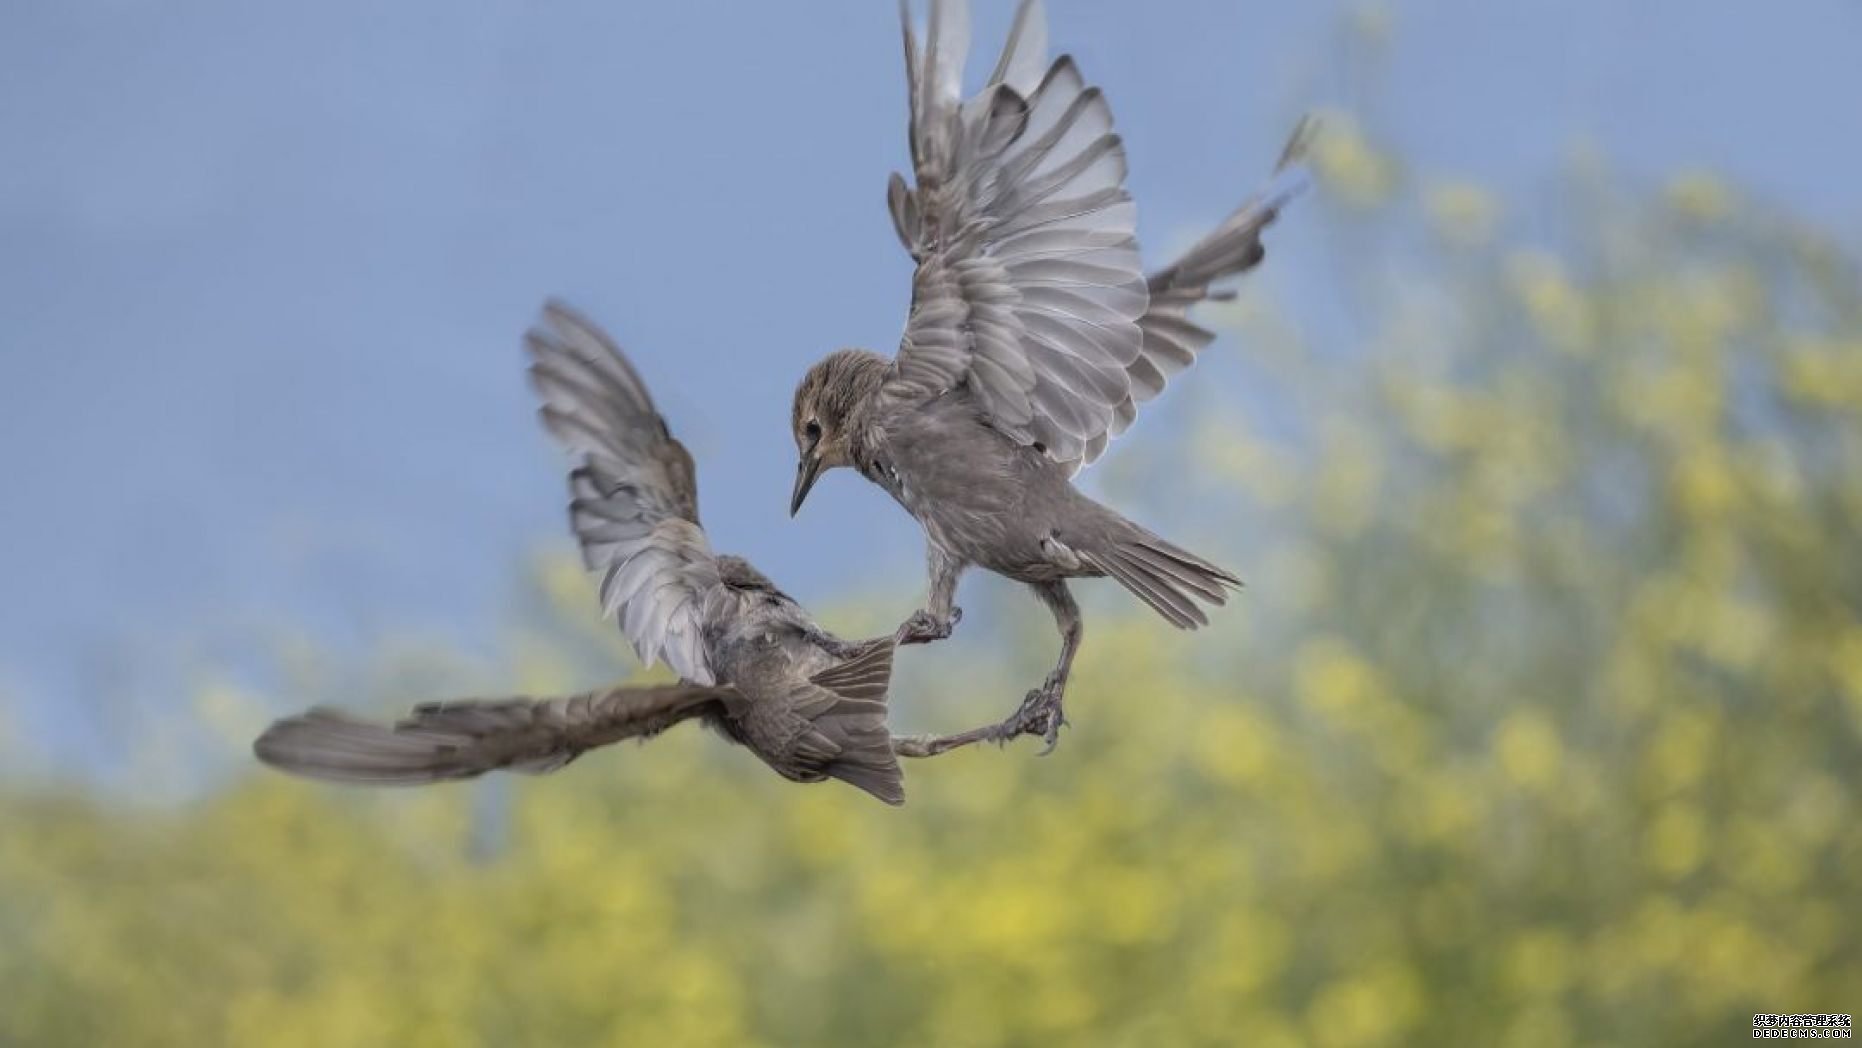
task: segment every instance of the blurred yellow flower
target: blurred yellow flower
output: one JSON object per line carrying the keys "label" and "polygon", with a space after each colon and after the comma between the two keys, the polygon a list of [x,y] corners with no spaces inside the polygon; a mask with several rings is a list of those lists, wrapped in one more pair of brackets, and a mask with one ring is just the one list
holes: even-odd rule
{"label": "blurred yellow flower", "polygon": [[1520,250],[1510,254],[1505,261],[1505,272],[1510,285],[1537,331],[1552,348],[1573,354],[1590,352],[1595,340],[1593,306],[1587,297],[1569,278],[1561,261],[1555,256],[1543,250]]}
{"label": "blurred yellow flower", "polygon": [[1800,402],[1823,408],[1862,411],[1862,340],[1837,342],[1801,338],[1793,340],[1780,361],[1780,382],[1787,395]]}
{"label": "blurred yellow flower", "polygon": [[1666,194],[1669,205],[1681,216],[1700,222],[1711,222],[1726,218],[1737,204],[1734,194],[1724,181],[1711,173],[1696,171],[1677,176],[1668,185]]}
{"label": "blurred yellow flower", "polygon": [[1649,746],[1644,766],[1645,779],[1650,797],[1663,798],[1698,785],[1705,776],[1711,764],[1718,735],[1718,720],[1712,710],[1683,708],[1670,714],[1659,723]]}
{"label": "blurred yellow flower", "polygon": [[1306,1013],[1308,1031],[1314,1043],[1338,1048],[1389,1043],[1398,1039],[1416,1021],[1423,1006],[1423,996],[1416,975],[1404,967],[1384,964],[1364,974],[1338,980],[1321,987],[1316,993]]}
{"label": "blurred yellow flower", "polygon": [[1744,819],[1730,827],[1722,836],[1726,864],[1732,879],[1746,890],[1759,895],[1783,895],[1795,889],[1809,873],[1795,848],[1785,845],[1785,839],[1778,828],[1754,819]]}
{"label": "blurred yellow flower", "polygon": [[1574,945],[1566,932],[1555,928],[1537,927],[1520,932],[1507,946],[1505,976],[1525,996],[1531,998],[1560,996],[1569,987],[1575,974],[1577,960]]}
{"label": "blurred yellow flower", "polygon": [[1689,804],[1677,802],[1663,806],[1648,827],[1643,842],[1644,860],[1653,871],[1664,877],[1677,880],[1694,872],[1703,860],[1707,839],[1704,821],[1697,808]]}
{"label": "blurred yellow flower", "polygon": [[1370,699],[1377,686],[1373,669],[1343,641],[1336,638],[1322,638],[1307,642],[1295,655],[1295,691],[1304,703],[1339,723],[1346,722]]}
{"label": "blurred yellow flower", "polygon": [[1220,781],[1237,786],[1259,786],[1264,783],[1271,768],[1279,744],[1274,726],[1253,714],[1241,703],[1207,712],[1201,719],[1192,744],[1192,753],[1198,767],[1206,774]]}
{"label": "blurred yellow flower", "polygon": [[1312,163],[1321,185],[1329,188],[1347,203],[1360,208],[1368,208],[1382,203],[1394,190],[1397,178],[1394,160],[1371,145],[1355,118],[1345,112],[1331,111],[1319,115],[1319,132],[1311,149]]}
{"label": "blurred yellow flower", "polygon": [[1494,752],[1501,769],[1513,784],[1530,790],[1545,791],[1556,785],[1562,761],[1563,748],[1556,729],[1543,714],[1532,710],[1522,710],[1506,716],[1494,738]]}
{"label": "blurred yellow flower", "polygon": [[1488,190],[1470,182],[1447,181],[1428,187],[1425,191],[1425,202],[1436,232],[1450,243],[1460,247],[1477,247],[1489,243],[1501,214],[1499,202]]}

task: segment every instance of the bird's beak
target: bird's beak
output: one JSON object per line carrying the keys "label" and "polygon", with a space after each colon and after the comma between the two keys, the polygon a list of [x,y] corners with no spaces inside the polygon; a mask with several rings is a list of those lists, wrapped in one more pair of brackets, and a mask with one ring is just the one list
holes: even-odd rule
{"label": "bird's beak", "polygon": [[822,465],[821,458],[812,450],[803,454],[798,464],[797,473],[790,509],[791,517],[796,515],[818,477]]}

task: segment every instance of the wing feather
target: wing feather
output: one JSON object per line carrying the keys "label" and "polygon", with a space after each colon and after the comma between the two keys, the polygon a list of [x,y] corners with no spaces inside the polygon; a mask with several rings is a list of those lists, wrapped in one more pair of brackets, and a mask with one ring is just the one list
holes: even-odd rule
{"label": "wing feather", "polygon": [[1103,95],[1085,82],[1068,56],[1046,65],[1046,24],[1040,0],[1023,0],[988,84],[967,102],[959,94],[969,17],[961,0],[932,0],[924,51],[920,54],[904,11],[915,185],[895,176],[887,193],[895,228],[917,262],[913,306],[888,389],[896,395],[925,398],[965,384],[993,426],[1064,461],[1079,459],[1094,439],[1108,430],[1130,393],[1126,370],[1143,352],[1138,322],[1149,303],[1136,245],[1134,212],[1124,188],[1126,160]]}
{"label": "wing feather", "polygon": [[[967,101],[961,98],[962,63],[970,29],[964,0],[931,0],[924,50],[917,45],[908,4],[902,1],[914,184],[895,174],[888,184],[888,202],[898,236],[917,262],[913,303],[887,392],[918,400],[966,386],[993,427],[1073,468],[1092,460],[1135,419],[1138,405],[1160,393],[1170,376],[1188,367],[1213,335],[1188,317],[1195,304],[1225,295],[1214,284],[1252,269],[1264,255],[1259,236],[1295,190],[1282,181],[1246,203],[1175,263],[1146,277],[1140,264],[1124,151],[1105,98],[1065,55],[1048,64],[1046,23],[1040,0],[1023,0],[988,83]],[[1282,156],[1277,173],[1297,164],[1310,138],[1311,124],[1303,120]]]}
{"label": "wing feather", "polygon": [[722,586],[716,559],[699,524],[695,473],[689,453],[671,434],[638,374],[617,347],[597,326],[566,306],[553,300],[544,307],[541,323],[526,335],[531,382],[544,402],[539,414],[547,430],[581,460],[569,477],[571,527],[580,542],[585,567],[600,577],[598,592],[604,614],[614,618],[643,662],[663,661],[685,680],[708,685],[716,680],[703,644],[706,599]]}
{"label": "wing feather", "polygon": [[1232,291],[1215,290],[1215,284],[1247,273],[1266,257],[1261,235],[1292,197],[1304,187],[1303,159],[1316,127],[1309,118],[1299,122],[1283,150],[1269,187],[1244,202],[1211,232],[1172,263],[1148,276],[1150,307],[1137,323],[1143,335],[1141,354],[1126,366],[1132,397],[1117,410],[1123,421],[1113,432],[1120,432],[1135,416],[1137,405],[1159,395],[1169,378],[1192,365],[1199,351],[1214,339],[1214,333],[1190,320],[1189,311],[1202,301],[1232,297]]}
{"label": "wing feather", "polygon": [[412,785],[474,777],[498,769],[535,774],[558,770],[587,750],[630,738],[651,736],[684,720],[718,708],[737,695],[728,689],[679,684],[651,687],[617,687],[566,698],[474,700],[422,704],[395,725],[362,720],[322,707],[273,723],[254,743],[255,754],[268,765],[293,774],[322,780],[364,785]]}

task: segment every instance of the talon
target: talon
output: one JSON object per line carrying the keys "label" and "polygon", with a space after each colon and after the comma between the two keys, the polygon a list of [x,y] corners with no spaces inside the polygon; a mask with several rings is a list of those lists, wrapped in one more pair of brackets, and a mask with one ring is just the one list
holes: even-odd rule
{"label": "talon", "polygon": [[1037,755],[1046,756],[1052,753],[1057,746],[1061,727],[1068,723],[1060,707],[1057,703],[1049,712],[1049,716],[1045,738],[1046,745]]}
{"label": "talon", "polygon": [[1012,720],[1017,723],[1020,733],[1041,736],[1047,744],[1038,754],[1044,756],[1052,753],[1057,746],[1061,727],[1067,723],[1062,705],[1064,692],[1063,685],[1056,675],[1051,675],[1043,687],[1030,691]]}
{"label": "talon", "polygon": [[938,620],[931,612],[922,609],[916,612],[901,625],[895,635],[895,642],[900,645],[920,644],[949,637],[955,625],[961,618],[961,609],[953,608],[948,619]]}
{"label": "talon", "polygon": [[915,613],[900,625],[895,635],[895,642],[900,645],[922,643],[928,624],[928,616],[923,610]]}

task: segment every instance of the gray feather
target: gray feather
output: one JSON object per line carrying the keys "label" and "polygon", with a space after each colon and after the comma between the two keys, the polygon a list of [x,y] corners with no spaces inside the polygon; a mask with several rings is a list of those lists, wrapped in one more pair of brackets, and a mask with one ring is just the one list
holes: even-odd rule
{"label": "gray feather", "polygon": [[550,433],[582,462],[570,475],[570,521],[581,545],[586,567],[600,576],[599,593],[604,613],[614,617],[643,662],[664,661],[684,679],[707,685],[716,679],[701,642],[708,593],[721,585],[712,552],[698,519],[696,478],[690,454],[672,435],[636,370],[603,331],[566,305],[552,301],[545,306],[541,324],[526,335],[531,381],[544,401],[539,416]]}
{"label": "gray feather", "polygon": [[321,708],[275,722],[253,744],[260,761],[292,774],[328,781],[372,785],[413,785],[473,777],[499,769],[536,774],[558,769],[587,750],[627,738],[650,736],[693,716],[716,710],[725,690],[689,685],[616,689],[560,699],[511,699],[422,704],[408,718],[389,726]]}
{"label": "gray feather", "polygon": [[[1110,429],[1116,407],[1129,397],[1123,370],[1141,354],[1142,336],[1135,323],[1149,303],[1135,245],[1135,217],[1123,188],[1126,162],[1104,99],[1064,56],[1037,76],[1045,57],[1045,19],[1039,3],[1023,3],[987,85],[967,102],[958,97],[968,21],[962,0],[933,0],[924,53],[916,51],[905,10],[915,189],[896,182],[889,194],[895,225],[920,267],[914,279],[914,302],[895,368],[893,390],[908,397],[931,397],[967,384],[990,422],[1023,444],[1039,444],[1057,458],[1079,458],[1089,441]],[[1028,335],[1038,325],[1041,349]]]}
{"label": "gray feather", "polygon": [[1151,307],[1137,322],[1142,334],[1142,354],[1127,366],[1134,406],[1160,394],[1168,378],[1190,366],[1199,352],[1214,339],[1213,333],[1189,320],[1190,309],[1202,301],[1230,296],[1213,285],[1242,275],[1257,266],[1266,256],[1261,236],[1283,208],[1304,186],[1303,160],[1315,126],[1310,120],[1301,120],[1287,142],[1268,188],[1246,201],[1178,259],[1147,277]]}

